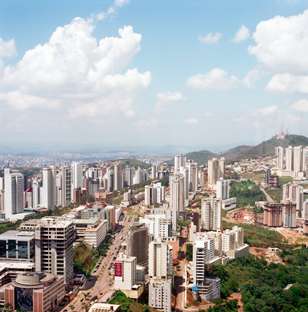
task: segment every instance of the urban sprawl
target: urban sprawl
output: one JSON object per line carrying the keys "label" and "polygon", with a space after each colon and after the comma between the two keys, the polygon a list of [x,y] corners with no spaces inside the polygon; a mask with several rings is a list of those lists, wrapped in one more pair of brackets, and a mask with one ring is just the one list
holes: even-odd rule
{"label": "urban sprawl", "polygon": [[[232,298],[225,295],[225,280],[217,268],[225,267],[252,254],[257,257],[261,255],[269,263],[281,263],[280,248],[274,244],[265,246],[255,245],[249,236],[252,228],[282,235],[286,244],[295,239],[307,244],[308,222],[308,146],[277,146],[275,155],[229,162],[222,157],[210,158],[204,165],[191,160],[184,155],[176,155],[173,161],[144,160],[130,159],[90,163],[74,161],[68,165],[58,165],[41,168],[3,166],[0,181],[0,306],[3,311],[91,311],[126,311],[122,304],[141,304],[143,311],[200,311],[214,307],[218,300],[236,299],[237,304],[242,305],[240,296]],[[286,289],[293,287],[291,282]]]}

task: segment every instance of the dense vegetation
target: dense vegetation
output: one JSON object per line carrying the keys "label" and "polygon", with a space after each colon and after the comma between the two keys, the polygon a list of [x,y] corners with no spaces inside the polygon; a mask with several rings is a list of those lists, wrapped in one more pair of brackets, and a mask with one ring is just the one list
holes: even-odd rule
{"label": "dense vegetation", "polygon": [[244,180],[246,181],[232,182],[231,185],[230,196],[232,197],[236,197],[237,199],[237,206],[239,207],[254,206],[256,201],[261,201],[266,200],[264,193],[260,190],[260,189],[253,181],[249,180]]}
{"label": "dense vegetation", "polygon": [[89,276],[97,263],[100,257],[105,256],[108,250],[112,240],[112,235],[108,234],[105,239],[102,243],[97,249],[93,248],[90,246],[83,242],[79,243],[74,249],[74,271],[77,273],[81,273],[87,275],[85,276]]}
{"label": "dense vegetation", "polygon": [[116,291],[116,292],[113,297],[109,301],[110,304],[115,304],[120,305],[120,312],[129,312],[127,311],[134,312],[146,312],[150,311],[149,307],[145,304],[143,304],[136,302],[133,300],[127,297],[124,293],[120,291]]}
{"label": "dense vegetation", "polygon": [[[244,231],[244,238],[245,242],[251,246],[267,248],[268,247],[274,247],[283,248],[288,247],[287,242],[281,234],[274,230],[260,226],[256,225],[248,224],[241,224],[240,227],[242,227]],[[231,223],[223,222],[223,228],[232,228],[235,224]]]}
{"label": "dense vegetation", "polygon": [[238,304],[236,300],[229,300],[231,301],[227,301],[220,303],[216,304],[214,307],[210,307],[207,311],[208,312],[237,312],[238,310]]}
{"label": "dense vegetation", "polygon": [[186,155],[187,159],[190,159],[198,163],[198,165],[202,165],[207,164],[208,159],[210,159],[217,156],[218,155],[214,153],[206,150],[202,150],[204,151],[199,151],[187,153]]}
{"label": "dense vegetation", "polygon": [[[224,266],[218,265],[213,267],[211,273],[221,279],[221,294],[222,298],[226,298],[233,292],[241,292],[245,312],[274,312],[278,311],[283,312],[301,312],[308,311],[308,248],[303,248],[284,250],[281,255],[286,265],[280,264],[268,264],[265,260],[250,256],[236,259]],[[231,309],[223,311],[235,311]]]}

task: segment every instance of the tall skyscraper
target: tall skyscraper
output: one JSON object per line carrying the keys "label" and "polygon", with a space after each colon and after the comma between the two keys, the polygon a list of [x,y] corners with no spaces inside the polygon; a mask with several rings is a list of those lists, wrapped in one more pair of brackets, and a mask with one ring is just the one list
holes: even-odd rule
{"label": "tall skyscraper", "polygon": [[24,208],[24,177],[21,173],[17,172],[11,172],[9,168],[5,168],[4,171],[4,209],[5,217],[8,218],[12,216],[13,214],[17,214],[23,212]]}
{"label": "tall skyscraper", "polygon": [[217,158],[213,158],[213,159],[208,160],[208,186],[212,188],[215,188],[217,180],[224,177],[225,164],[225,160],[224,158],[220,158],[219,161]]}
{"label": "tall skyscraper", "polygon": [[124,182],[125,186],[131,186],[133,183],[134,172],[134,168],[127,166],[126,165],[124,172]]}
{"label": "tall skyscraper", "polygon": [[290,146],[286,148],[286,153],[285,157],[286,169],[287,171],[292,172],[293,170],[293,148],[294,147]]}
{"label": "tall skyscraper", "polygon": [[215,257],[215,244],[214,239],[202,235],[196,238],[193,245],[193,265],[192,269],[193,273],[193,284],[198,293],[202,299],[209,300],[216,299],[220,297],[220,281],[217,277],[216,279],[207,278],[206,272],[207,265],[214,261]]}
{"label": "tall skyscraper", "polygon": [[64,166],[60,168],[61,182],[61,205],[62,207],[66,207],[70,205],[72,201],[71,186],[71,168],[67,166]]}
{"label": "tall skyscraper", "polygon": [[293,165],[293,169],[295,173],[295,177],[296,176],[301,172],[303,171],[303,147],[301,146],[297,146],[293,148],[293,160],[294,164]]}
{"label": "tall skyscraper", "polygon": [[151,241],[149,245],[149,277],[153,278],[157,278],[161,279],[164,278],[166,279],[172,276],[172,257],[170,248],[166,241],[164,242],[160,240],[154,240],[156,241]]}
{"label": "tall skyscraper", "polygon": [[72,162],[71,167],[71,172],[72,172],[71,176],[72,186],[72,190],[80,188],[84,187],[83,186],[83,171],[82,164],[78,162]]}
{"label": "tall skyscraper", "polygon": [[144,266],[148,265],[149,240],[149,236],[147,227],[143,224],[138,223],[131,226],[127,239],[127,254],[132,257],[136,257],[137,264]]}
{"label": "tall skyscraper", "polygon": [[34,178],[32,182],[32,188],[33,204],[33,208],[35,209],[40,207],[40,183],[38,179],[39,178]]}
{"label": "tall skyscraper", "polygon": [[55,186],[56,182],[55,180],[56,176],[56,173],[54,168],[43,168],[42,172],[43,178],[41,205],[41,207],[47,208],[49,210],[54,210],[54,209],[56,205],[56,196],[55,192],[56,188]]}
{"label": "tall skyscraper", "polygon": [[216,198],[220,200],[224,200],[229,198],[230,188],[230,182],[229,180],[225,180],[222,178],[220,178],[216,183]]}
{"label": "tall skyscraper", "polygon": [[180,212],[184,211],[184,179],[183,175],[178,174],[176,175],[170,176],[169,180],[170,196],[170,205],[172,213],[172,227],[174,234],[176,231],[177,223],[177,219]]}
{"label": "tall skyscraper", "polygon": [[188,188],[190,192],[196,192],[198,187],[198,168],[197,163],[191,161],[187,161],[188,175]]}
{"label": "tall skyscraper", "polygon": [[73,243],[75,239],[75,231],[73,223],[70,221],[59,218],[53,218],[49,217],[38,220],[34,227],[35,233],[35,268],[37,272],[45,272],[60,276],[64,276],[65,283],[69,283],[73,276]]}
{"label": "tall skyscraper", "polygon": [[276,158],[276,165],[279,170],[283,170],[285,168],[284,163],[284,148],[281,146],[279,146],[275,148]]}
{"label": "tall skyscraper", "polygon": [[221,201],[216,199],[212,197],[212,198],[207,199],[203,199],[201,203],[201,226],[204,230],[211,231],[217,231],[221,229]]}
{"label": "tall skyscraper", "polygon": [[114,166],[114,189],[115,191],[119,191],[123,189],[123,167],[121,163],[115,163]]}
{"label": "tall skyscraper", "polygon": [[174,173],[178,173],[181,167],[185,167],[186,163],[186,156],[184,155],[176,155],[174,159]]}

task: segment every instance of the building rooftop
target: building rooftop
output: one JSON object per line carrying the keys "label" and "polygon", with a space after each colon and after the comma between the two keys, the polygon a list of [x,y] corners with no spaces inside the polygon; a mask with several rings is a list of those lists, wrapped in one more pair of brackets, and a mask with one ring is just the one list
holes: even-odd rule
{"label": "building rooftop", "polygon": [[109,304],[105,303],[95,303],[90,307],[89,312],[102,312],[117,311],[120,307],[120,305]]}
{"label": "building rooftop", "polygon": [[10,230],[5,232],[1,234],[0,235],[0,240],[12,239],[16,239],[20,240],[31,241],[33,238],[34,240],[34,232],[30,231],[24,231]]}

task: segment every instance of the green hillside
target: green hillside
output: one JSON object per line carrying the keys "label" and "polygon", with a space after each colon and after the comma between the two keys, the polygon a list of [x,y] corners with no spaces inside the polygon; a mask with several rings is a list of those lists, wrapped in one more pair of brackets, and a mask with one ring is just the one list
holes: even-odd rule
{"label": "green hillside", "polygon": [[299,145],[308,146],[308,137],[300,135],[287,135],[282,139],[278,138],[275,136],[268,140],[264,141],[257,145],[253,146],[243,145],[230,149],[225,152],[221,154],[216,154],[212,152],[207,150],[192,152],[186,154],[187,158],[196,161],[200,165],[207,163],[208,159],[215,157],[225,157],[227,161],[235,161],[248,158],[255,158],[261,156],[274,155],[275,147],[280,146],[286,147],[291,145],[292,146],[297,146]]}

